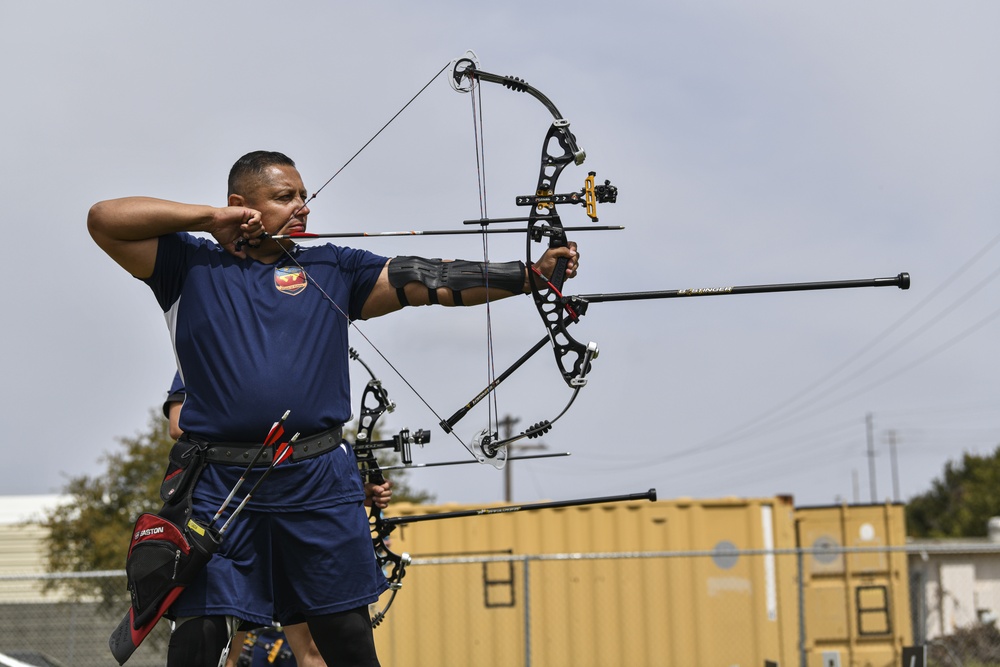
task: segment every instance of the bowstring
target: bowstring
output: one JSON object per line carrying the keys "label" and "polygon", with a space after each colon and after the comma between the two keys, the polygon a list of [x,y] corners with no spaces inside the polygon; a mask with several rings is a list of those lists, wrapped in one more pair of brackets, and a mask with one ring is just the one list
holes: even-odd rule
{"label": "bowstring", "polygon": [[[488,225],[488,204],[485,162],[485,148],[481,84],[473,77],[473,89],[470,95],[476,162],[477,181],[480,207],[480,220],[485,221],[481,225],[482,234],[483,260],[487,267],[490,260]],[[496,377],[491,310],[491,300],[489,296],[489,270],[485,271],[486,308],[486,331],[487,345],[486,358],[487,386],[493,386]],[[496,386],[487,401],[488,413],[487,429],[491,433],[499,430],[499,413]]]}
{"label": "bowstring", "polygon": [[367,141],[325,182],[315,191],[309,197],[303,204],[291,217],[296,215],[318,196],[319,193],[325,188],[364,150],[400,115],[447,69],[451,66],[451,63],[447,63],[415,94]]}
{"label": "bowstring", "polygon": [[[335,311],[345,318],[351,328],[356,331],[436,418],[440,422],[444,420],[417,389],[401,372],[322,287],[318,282],[311,279],[306,269],[283,243],[273,241],[278,244],[285,256],[299,269],[306,280],[313,283],[323,297]],[[443,67],[422,87],[410,99],[327,180],[302,203],[290,216],[289,221],[304,209],[364,150],[450,66],[450,62]],[[452,429],[451,434],[475,459],[479,458],[470,446],[456,433]]]}

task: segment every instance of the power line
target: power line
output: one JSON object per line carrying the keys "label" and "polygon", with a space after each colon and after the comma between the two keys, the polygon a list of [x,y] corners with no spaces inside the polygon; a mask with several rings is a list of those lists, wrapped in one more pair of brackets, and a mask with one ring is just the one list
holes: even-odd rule
{"label": "power line", "polygon": [[[774,424],[774,420],[767,421],[773,415],[791,410],[793,417],[797,411],[814,404],[823,399],[823,395],[806,401],[805,398],[817,391],[830,380],[843,372],[923,309],[970,269],[1000,242],[1000,234],[988,242],[926,297],[885,329],[853,355],[817,380],[770,409],[722,434],[711,440],[733,441],[747,436],[764,432]],[[921,334],[993,280],[1000,274],[999,269],[982,281],[972,290],[967,292],[954,304],[940,313],[936,318],[919,329],[917,335]],[[833,389],[839,389],[847,382],[865,373],[908,342],[905,342],[882,355],[853,375],[835,385]],[[789,415],[779,418],[779,423],[789,421]],[[911,341],[916,336],[908,336],[905,341]]]}

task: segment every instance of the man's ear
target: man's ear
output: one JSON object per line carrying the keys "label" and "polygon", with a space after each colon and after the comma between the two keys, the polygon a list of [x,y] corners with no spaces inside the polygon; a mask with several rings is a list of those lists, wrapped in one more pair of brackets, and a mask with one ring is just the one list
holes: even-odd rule
{"label": "man's ear", "polygon": [[245,200],[243,196],[238,194],[230,194],[228,197],[228,206],[246,206]]}

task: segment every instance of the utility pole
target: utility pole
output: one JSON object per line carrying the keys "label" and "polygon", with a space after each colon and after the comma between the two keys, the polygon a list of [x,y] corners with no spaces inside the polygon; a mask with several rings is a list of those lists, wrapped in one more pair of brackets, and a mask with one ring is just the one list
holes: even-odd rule
{"label": "utility pole", "polygon": [[878,503],[877,495],[877,491],[875,467],[875,456],[873,432],[873,418],[872,413],[866,413],[866,420],[867,443],[869,463],[869,474],[871,498],[871,503]]}
{"label": "utility pole", "polygon": [[900,502],[900,490],[898,470],[897,452],[896,447],[897,441],[895,429],[888,432],[888,439],[890,447],[890,453],[893,489],[893,496],[894,502]]}
{"label": "utility pole", "polygon": [[860,495],[859,476],[857,468],[852,468],[852,478],[853,500],[853,504],[860,504]]}
{"label": "utility pole", "polygon": [[[508,459],[503,469],[504,477],[504,500],[509,503],[512,502],[512,481],[511,470],[512,462]],[[498,421],[498,426],[504,429],[504,438],[507,439],[513,436],[514,427],[520,422],[520,418],[515,418],[508,414]],[[508,446],[508,454],[513,455],[515,451],[544,450],[548,448],[544,443],[533,444],[524,444],[512,443]]]}

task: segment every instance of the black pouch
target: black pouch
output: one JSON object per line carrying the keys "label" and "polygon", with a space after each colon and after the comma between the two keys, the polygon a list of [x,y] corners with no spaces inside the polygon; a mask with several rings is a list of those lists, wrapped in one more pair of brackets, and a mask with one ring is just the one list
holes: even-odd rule
{"label": "black pouch", "polygon": [[183,436],[171,448],[166,472],[160,488],[160,495],[165,504],[158,513],[144,513],[136,521],[126,560],[127,584],[131,600],[133,613],[132,624],[137,629],[162,616],[180,590],[192,582],[196,575],[219,549],[221,537],[214,528],[209,529],[191,518],[193,490],[205,464],[205,445]]}
{"label": "black pouch", "polygon": [[205,445],[189,438],[182,436],[171,449],[168,458],[168,466],[160,488],[160,498],[166,505],[175,504],[183,498],[187,498],[190,491],[205,465]]}

